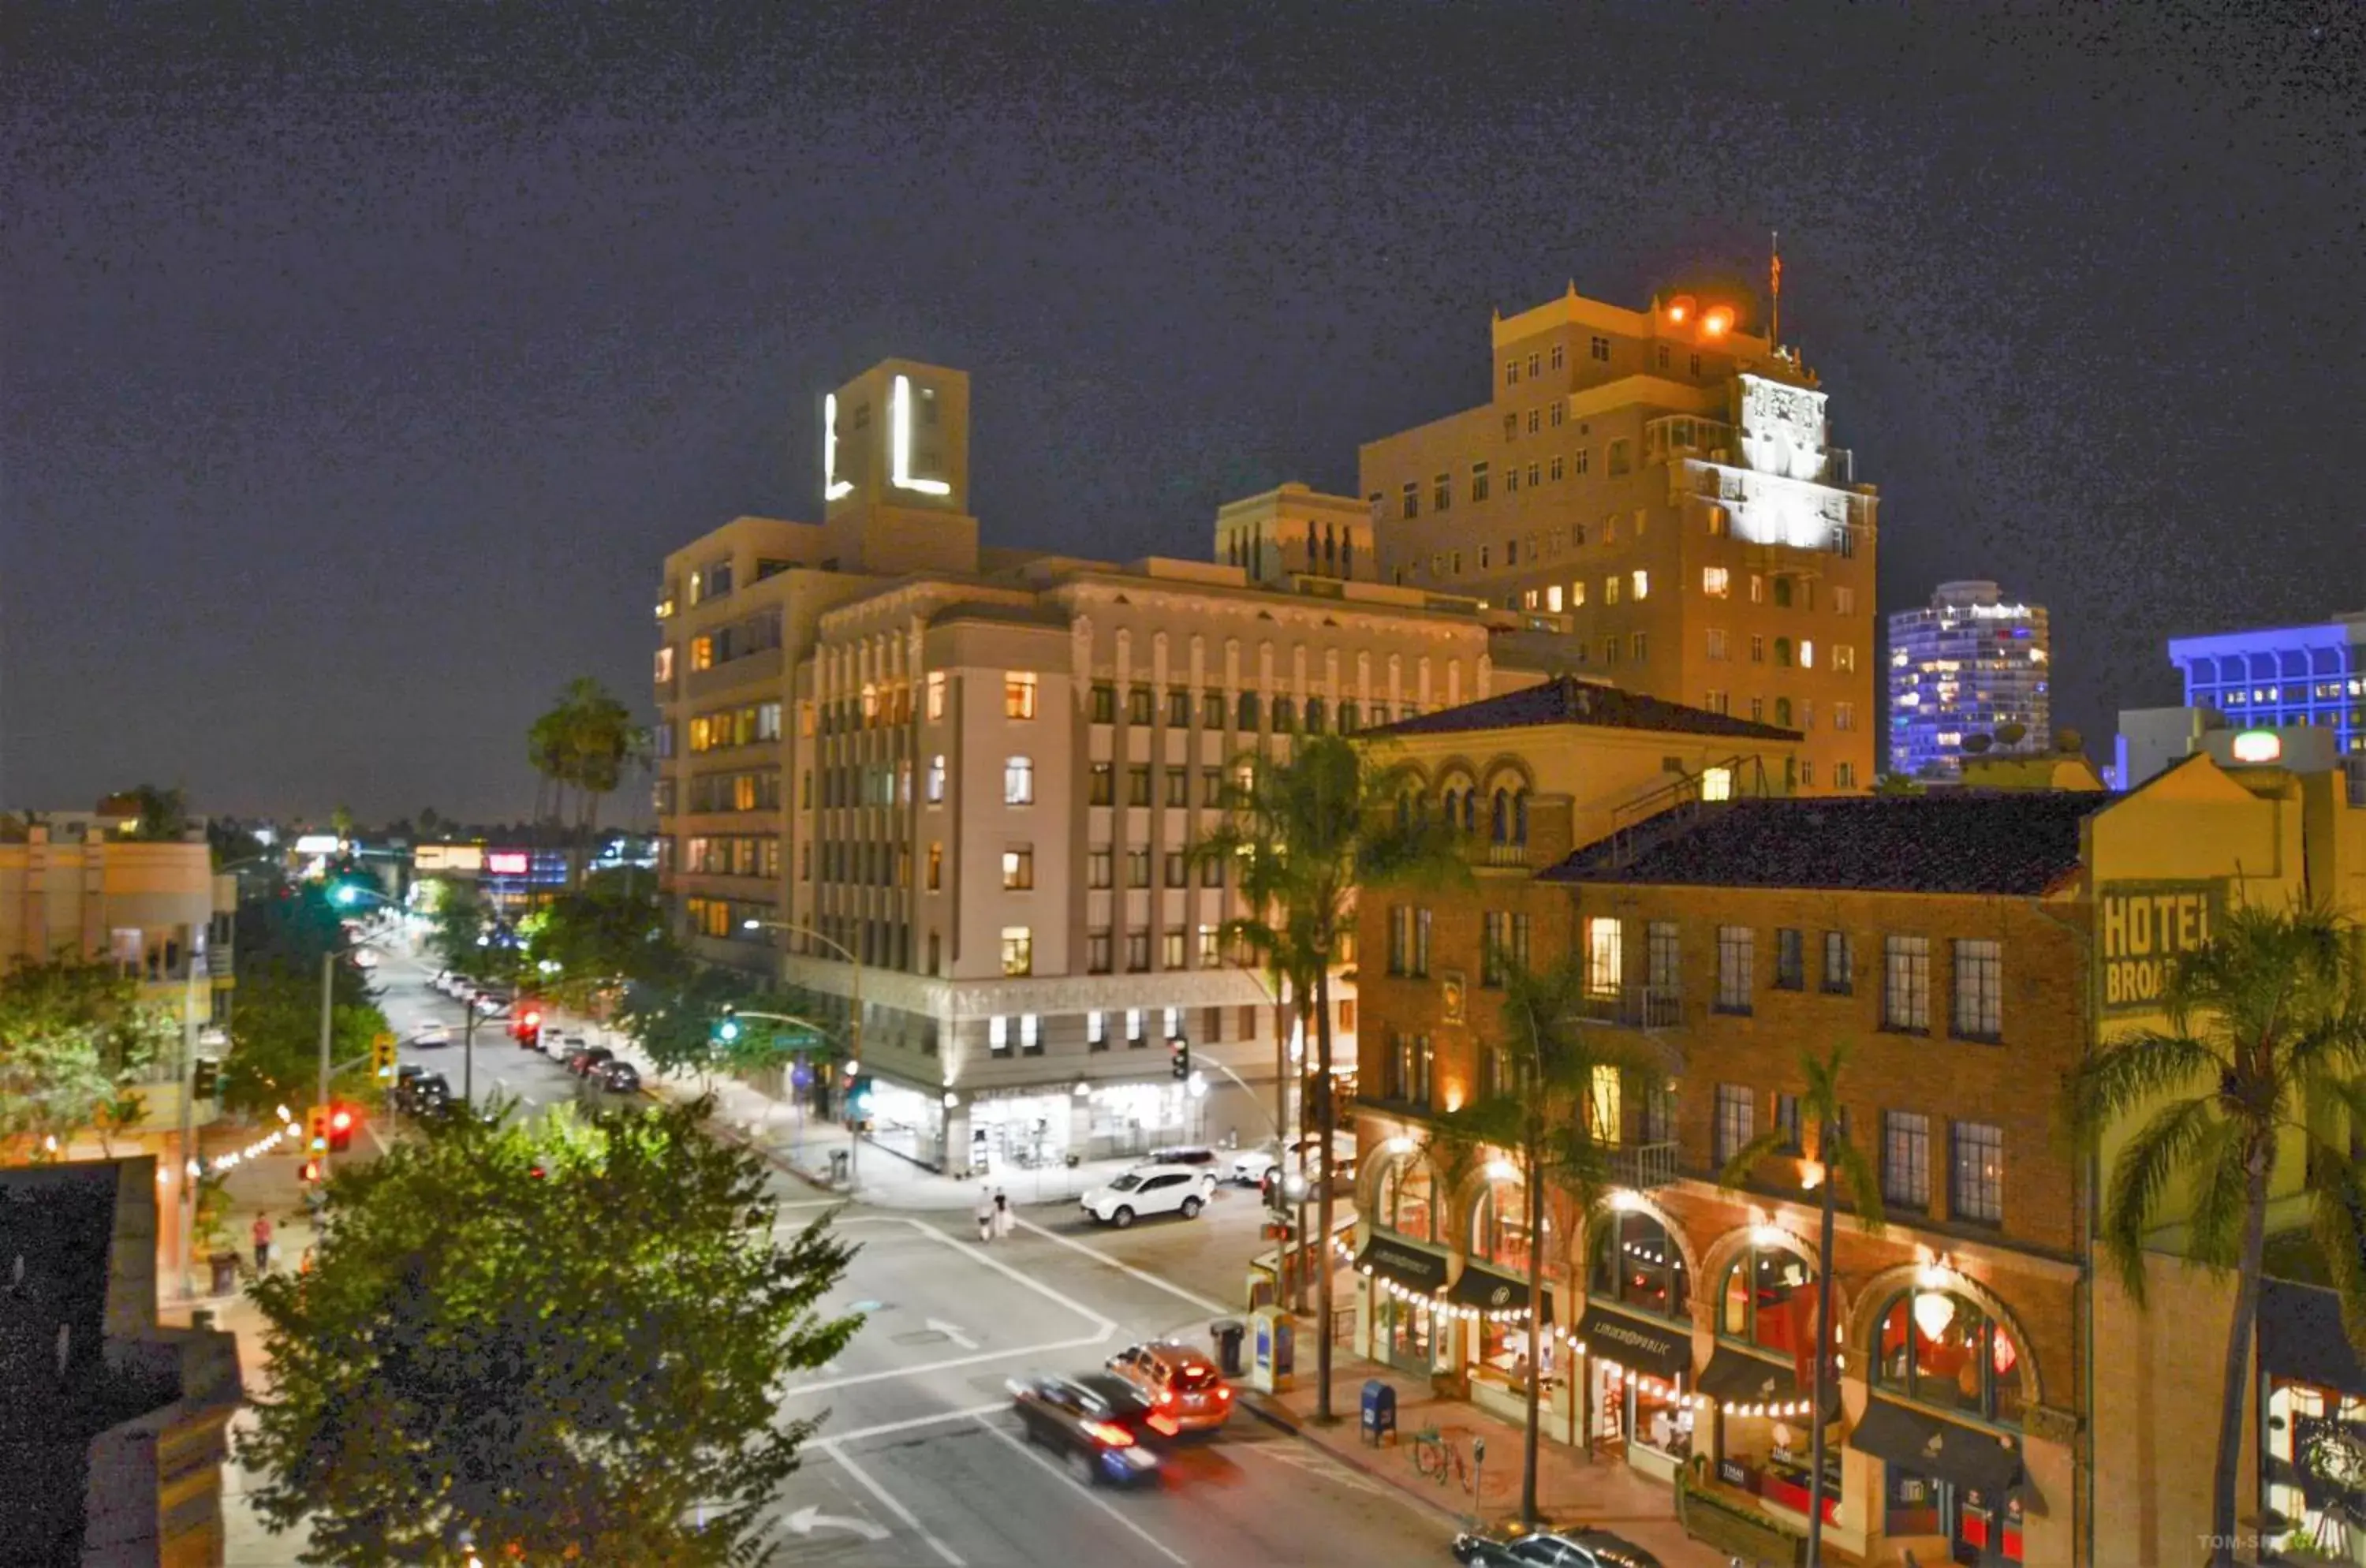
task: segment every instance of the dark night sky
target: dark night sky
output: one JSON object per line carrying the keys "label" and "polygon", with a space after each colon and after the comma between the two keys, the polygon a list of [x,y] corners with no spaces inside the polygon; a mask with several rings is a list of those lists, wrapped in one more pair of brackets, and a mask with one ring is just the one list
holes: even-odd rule
{"label": "dark night sky", "polygon": [[819,393],[889,353],[961,366],[975,378],[975,502],[991,540],[1109,554],[1204,554],[1217,502],[1290,478],[1352,490],[1357,443],[1483,400],[1488,314],[1579,288],[1635,306],[1661,281],[1762,274],[1767,230],[1784,231],[1786,328],[1823,375],[1842,438],[1883,492],[1882,608],[1920,602],[1941,578],[1989,575],[2054,611],[2060,716],[2102,744],[2113,707],[2173,701],[2164,636],[2366,606],[2366,523],[2343,484],[2366,431],[2366,23],[2355,4],[1883,8],[1362,5],[793,7],[16,5],[0,19],[0,800],[63,807],[138,778],[186,784],[201,810],[519,815],[532,795],[519,734],[569,677],[588,671],[644,700],[660,555],[738,512],[814,517]]}

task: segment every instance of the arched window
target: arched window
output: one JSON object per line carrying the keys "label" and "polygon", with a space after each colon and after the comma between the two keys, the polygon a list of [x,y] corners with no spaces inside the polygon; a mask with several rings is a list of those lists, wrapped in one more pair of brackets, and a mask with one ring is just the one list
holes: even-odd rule
{"label": "arched window", "polygon": [[1245,731],[1256,731],[1259,727],[1259,704],[1256,693],[1245,691],[1238,695],[1235,728]]}
{"label": "arched window", "polygon": [[1658,1219],[1644,1212],[1613,1212],[1595,1229],[1588,1287],[1590,1295],[1661,1317],[1682,1320],[1687,1316],[1688,1279],[1682,1253]]}
{"label": "arched window", "polygon": [[1305,732],[1310,735],[1318,735],[1324,732],[1325,718],[1325,711],[1323,700],[1319,697],[1309,697],[1305,702],[1304,723]]}
{"label": "arched window", "polygon": [[[1531,1239],[1527,1224],[1526,1184],[1509,1177],[1491,1179],[1474,1205],[1470,1234],[1470,1257],[1507,1273],[1524,1277],[1529,1266]],[[1553,1232],[1549,1212],[1542,1221],[1547,1258],[1553,1254]]]}
{"label": "arched window", "polygon": [[1343,735],[1352,735],[1358,731],[1360,721],[1359,705],[1351,699],[1340,703],[1338,710],[1337,722],[1338,732]]}
{"label": "arched window", "polygon": [[1416,1158],[1403,1158],[1387,1168],[1381,1174],[1375,1221],[1380,1227],[1425,1243],[1436,1241],[1434,1179],[1428,1164]]}
{"label": "arched window", "polygon": [[1508,841],[1509,829],[1509,796],[1507,792],[1500,788],[1493,793],[1491,804],[1491,841],[1501,844]]}
{"label": "arched window", "polygon": [[1778,697],[1774,704],[1774,723],[1778,726],[1787,728],[1791,726],[1793,721],[1793,705],[1788,697]]}
{"label": "arched window", "polygon": [[1793,603],[1794,592],[1791,578],[1778,574],[1772,581],[1774,604],[1777,607],[1790,607]]}
{"label": "arched window", "polygon": [[1794,1358],[1814,1344],[1815,1292],[1813,1271],[1802,1255],[1786,1246],[1751,1246],[1736,1258],[1720,1280],[1718,1334]]}
{"label": "arched window", "polygon": [[2013,1427],[2021,1426],[2023,1413],[2018,1348],[1998,1324],[1969,1298],[1951,1292],[1910,1291],[1896,1296],[1881,1316],[1874,1379],[1876,1386],[1912,1401]]}
{"label": "arched window", "polygon": [[1286,695],[1277,695],[1272,702],[1272,729],[1277,734],[1289,734],[1294,731],[1296,723],[1294,705],[1291,698]]}
{"label": "arched window", "polygon": [[1342,576],[1352,577],[1353,542],[1352,529],[1342,534],[1340,557],[1341,571]]}
{"label": "arched window", "polygon": [[1513,793],[1513,808],[1512,842],[1525,846],[1528,837],[1528,793],[1525,788]]}
{"label": "arched window", "polygon": [[1774,643],[1774,660],[1777,666],[1787,668],[1792,666],[1794,661],[1791,640],[1787,637],[1778,637]]}

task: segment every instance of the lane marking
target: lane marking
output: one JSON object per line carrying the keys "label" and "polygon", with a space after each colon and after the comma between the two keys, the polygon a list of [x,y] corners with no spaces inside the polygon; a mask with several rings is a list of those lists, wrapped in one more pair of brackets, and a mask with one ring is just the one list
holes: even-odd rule
{"label": "lane marking", "polygon": [[1020,1216],[1017,1221],[1019,1226],[1147,1284],[1162,1290],[1214,1315],[1231,1314],[1233,1309],[1176,1284],[1161,1277],[1111,1257],[1098,1249],[1051,1230]]}
{"label": "lane marking", "polygon": [[844,1431],[827,1433],[828,1440],[836,1443],[844,1443],[911,1430],[942,1423],[983,1417],[1000,1413],[1008,1407],[1008,1402],[975,1406]]}
{"label": "lane marking", "polygon": [[968,1337],[963,1329],[948,1321],[933,1317],[925,1319],[924,1326],[927,1330],[941,1334],[951,1342],[964,1349],[975,1350],[979,1348],[978,1343]]}
{"label": "lane marking", "polygon": [[966,1568],[964,1562],[944,1542],[924,1528],[911,1510],[852,1460],[832,1439],[817,1439],[814,1445],[828,1454],[876,1499],[932,1549],[950,1568]]}
{"label": "lane marking", "polygon": [[1078,1481],[1064,1467],[1053,1463],[1049,1458],[984,1417],[977,1422],[983,1428],[1049,1472],[1098,1509],[1180,1568],[1189,1568],[1188,1562],[1136,1522],[1116,1508],[1090,1487]]}
{"label": "lane marking", "polygon": [[780,1397],[786,1399],[848,1387],[915,1377],[932,1372],[1049,1352],[1104,1344],[1113,1337],[1117,1325],[1107,1323],[1094,1335],[917,1364],[911,1366],[802,1383],[785,1391]]}

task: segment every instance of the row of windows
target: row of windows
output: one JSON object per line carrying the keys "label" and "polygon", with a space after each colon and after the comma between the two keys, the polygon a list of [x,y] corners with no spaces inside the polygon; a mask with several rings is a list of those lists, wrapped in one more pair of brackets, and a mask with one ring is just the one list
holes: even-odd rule
{"label": "row of windows", "polygon": [[[2003,984],[2001,942],[1995,939],[1954,939],[1948,943],[1953,976],[1949,1033],[1955,1038],[1991,1043],[2000,1040]],[[1931,938],[1887,932],[1882,937],[1881,1019],[1883,1029],[1913,1033],[1930,1032]],[[1735,923],[1717,926],[1715,1011],[1744,1015],[1753,1011],[1759,989],[1758,929]],[[1588,988],[1607,996],[1629,983],[1625,951],[1627,923],[1615,917],[1587,917],[1582,930]],[[1672,920],[1648,923],[1642,983],[1649,990],[1679,997],[1682,987],[1680,927]],[[1854,994],[1854,937],[1847,931],[1828,930],[1819,933],[1817,988],[1829,997]],[[1770,986],[1774,990],[1804,991],[1808,987],[1809,934],[1798,928],[1776,928]]]}
{"label": "row of windows", "polygon": [[[1110,845],[1098,845],[1087,852],[1087,886],[1095,890],[1113,887],[1118,856]],[[1148,848],[1132,847],[1123,852],[1124,886],[1130,888],[1146,888],[1152,886],[1152,852]],[[1169,850],[1163,853],[1163,886],[1172,890],[1190,886],[1190,856],[1186,851]],[[1197,880],[1202,887],[1220,888],[1225,885],[1223,859],[1211,855],[1200,860]]]}
{"label": "row of windows", "polygon": [[[687,654],[691,670],[697,672],[782,646],[782,619],[779,608],[772,608],[691,638]],[[672,649],[669,647],[659,649],[657,679],[661,683],[673,675]]]}
{"label": "row of windows", "polygon": [[689,750],[694,753],[779,740],[781,735],[782,704],[774,701],[744,705],[691,717],[688,726]]}
{"label": "row of windows", "polygon": [[769,903],[694,897],[683,900],[684,918],[692,934],[723,940],[757,940],[760,928],[752,932],[746,923],[751,919],[762,920],[776,918],[776,908]]}
{"label": "row of windows", "polygon": [[[1154,784],[1161,780],[1160,771],[1144,763],[1126,767],[1126,805],[1132,807],[1152,807],[1155,796],[1166,807],[1189,807],[1192,803],[1191,769],[1184,766],[1166,766],[1163,771],[1163,790],[1154,792]],[[1090,763],[1087,803],[1094,806],[1116,805],[1116,765],[1110,762]],[[1224,806],[1228,797],[1224,768],[1204,766],[1199,770],[1199,806],[1211,807]]]}
{"label": "row of windows", "polygon": [[[1972,1223],[2000,1225],[2003,1217],[2004,1142],[2000,1126],[1959,1119],[1947,1122],[1949,1216]],[[1925,1213],[1932,1207],[1932,1118],[1923,1112],[1889,1110],[1881,1112],[1879,1149],[1873,1151],[1886,1206]],[[1717,1085],[1712,1128],[1713,1157],[1721,1168],[1759,1137],[1758,1092],[1744,1085]],[[1816,1143],[1803,1127],[1797,1096],[1778,1091],[1771,1096],[1771,1130],[1778,1134],[1782,1153],[1806,1154]],[[1844,1139],[1851,1135],[1845,1106],[1838,1133]]]}
{"label": "row of windows", "polygon": [[[1159,970],[1174,971],[1194,966],[1217,969],[1227,962],[1218,926],[1202,924],[1193,933],[1178,928],[1158,933]],[[1087,973],[1098,975],[1116,972],[1116,932],[1109,928],[1098,928],[1087,932]],[[1124,933],[1123,971],[1131,973],[1152,972],[1153,932],[1139,927]],[[1237,950],[1232,956],[1237,961],[1246,955]]]}
{"label": "row of windows", "polygon": [[[1222,1043],[1226,1037],[1225,1009],[1212,1006],[1200,1009],[1195,1026],[1187,1021],[1186,1010],[1178,1006],[1161,1009],[1091,1010],[1081,1014],[1081,1033],[1087,1053],[1107,1052],[1120,1037],[1129,1050],[1147,1047],[1155,1026],[1160,1039],[1169,1043],[1192,1038],[1202,1043]],[[996,1057],[1044,1055],[1049,1031],[1042,1014],[990,1015],[986,1025],[989,1052]],[[1238,1010],[1234,1039],[1245,1041],[1256,1038],[1256,1008],[1242,1007]]]}
{"label": "row of windows", "polygon": [[679,869],[688,874],[777,878],[780,873],[780,838],[771,835],[693,836],[683,840]]}
{"label": "row of windows", "polygon": [[687,810],[692,813],[741,812],[780,809],[783,804],[781,773],[777,768],[745,772],[693,775],[687,782]]}
{"label": "row of windows", "polygon": [[[1228,713],[1233,730],[1257,731],[1269,720],[1272,733],[1325,733],[1333,716],[1321,696],[1308,696],[1301,702],[1284,694],[1267,699],[1256,692],[1242,691],[1229,703],[1221,692],[1206,691],[1196,694],[1179,687],[1167,690],[1163,706],[1165,722],[1169,728],[1188,728],[1196,717],[1203,729],[1226,729]],[[1342,699],[1335,707],[1336,732],[1345,735],[1391,722],[1390,706],[1380,703],[1365,707],[1353,699]],[[1162,707],[1149,685],[1129,687],[1124,713],[1130,726],[1153,725]],[[1089,690],[1088,720],[1095,725],[1115,724],[1120,708],[1115,686],[1098,683]],[[1407,704],[1401,710],[1402,718],[1418,717],[1422,709]]]}

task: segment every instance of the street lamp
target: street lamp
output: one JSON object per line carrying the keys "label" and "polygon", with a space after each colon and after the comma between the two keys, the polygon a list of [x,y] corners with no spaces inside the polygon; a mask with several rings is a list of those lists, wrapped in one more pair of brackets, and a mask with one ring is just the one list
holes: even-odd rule
{"label": "street lamp", "polygon": [[[847,1033],[849,1063],[859,1065],[862,1056],[862,965],[859,955],[845,944],[801,923],[749,917],[741,924],[748,931],[772,931],[799,935],[840,955],[849,964],[851,974],[851,1012]],[[862,1119],[859,1114],[851,1120],[849,1155],[849,1191],[851,1196],[859,1188],[859,1154]]]}

